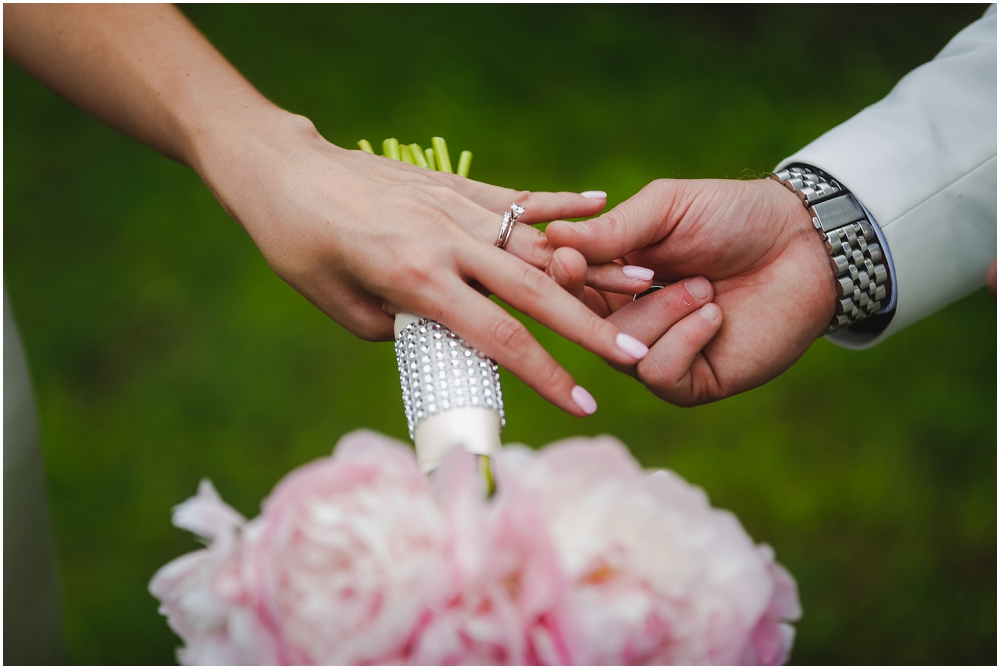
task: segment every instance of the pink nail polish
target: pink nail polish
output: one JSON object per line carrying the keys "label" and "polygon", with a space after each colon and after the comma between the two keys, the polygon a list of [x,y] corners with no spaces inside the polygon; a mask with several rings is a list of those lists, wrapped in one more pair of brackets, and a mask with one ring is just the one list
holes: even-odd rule
{"label": "pink nail polish", "polygon": [[571,396],[575,403],[588,415],[593,414],[597,409],[597,405],[596,401],[590,393],[581,386],[576,385],[571,392]]}
{"label": "pink nail polish", "polygon": [[595,190],[591,190],[580,193],[583,197],[590,199],[601,200],[607,200],[607,193],[603,191]]}
{"label": "pink nail polish", "polygon": [[689,294],[697,300],[701,300],[706,298],[709,296],[711,289],[709,282],[705,279],[701,277],[695,277],[687,280],[684,284]]}
{"label": "pink nail polish", "polygon": [[645,281],[651,280],[654,276],[653,270],[638,266],[630,265],[622,266],[622,270],[625,275],[634,280]]}
{"label": "pink nail polish", "polygon": [[642,359],[648,352],[648,347],[644,345],[641,341],[625,333],[618,333],[616,336],[616,343],[619,349],[628,355],[638,360]]}

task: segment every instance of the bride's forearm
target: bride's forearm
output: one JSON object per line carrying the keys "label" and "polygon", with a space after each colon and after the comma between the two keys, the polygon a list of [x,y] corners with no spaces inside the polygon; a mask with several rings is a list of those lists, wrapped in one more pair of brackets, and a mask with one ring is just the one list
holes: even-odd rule
{"label": "bride's forearm", "polygon": [[174,6],[165,5],[4,5],[4,54],[62,96],[113,127],[165,155],[200,171],[206,138],[239,132],[241,128],[264,123],[280,111],[253,88]]}
{"label": "bride's forearm", "polygon": [[[578,417],[593,412],[596,404],[516,319],[468,285],[473,280],[533,318],[618,365],[635,365],[646,348],[585,308],[542,273],[517,257],[519,248],[535,266],[547,264],[549,249],[542,233],[527,226],[514,232],[506,253],[495,248],[500,213],[514,202],[526,207],[525,223],[593,215],[605,206],[603,194],[517,192],[335,146],[323,140],[308,120],[277,108],[256,91],[173,6],[54,6],[4,5],[4,53],[51,88],[96,117],[163,154],[195,169],[225,208],[249,233],[275,272],[325,313],[361,338],[392,339],[392,311],[402,310],[436,319],[520,377],[555,404]],[[628,293],[643,292],[651,283],[614,270],[613,284]]]}

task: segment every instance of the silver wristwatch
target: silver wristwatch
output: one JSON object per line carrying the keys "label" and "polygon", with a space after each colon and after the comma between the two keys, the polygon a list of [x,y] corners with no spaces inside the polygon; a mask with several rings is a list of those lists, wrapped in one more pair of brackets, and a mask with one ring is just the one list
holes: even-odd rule
{"label": "silver wristwatch", "polygon": [[824,334],[831,333],[864,320],[877,313],[887,301],[892,289],[889,269],[885,265],[883,250],[878,243],[875,230],[865,210],[852,193],[829,175],[813,167],[796,164],[772,174],[770,178],[779,182],[799,197],[811,216],[813,224],[827,248],[838,292],[837,311]]}

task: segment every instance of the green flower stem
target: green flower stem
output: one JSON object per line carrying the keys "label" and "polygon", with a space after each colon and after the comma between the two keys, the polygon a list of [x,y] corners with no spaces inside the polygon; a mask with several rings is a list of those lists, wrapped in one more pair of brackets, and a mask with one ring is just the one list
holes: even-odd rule
{"label": "green flower stem", "polygon": [[383,156],[398,161],[400,160],[399,143],[395,138],[391,138],[383,140]]}
{"label": "green flower stem", "polygon": [[404,144],[399,146],[399,151],[400,159],[405,163],[413,165],[415,163],[411,155],[411,151],[409,146]]}
{"label": "green flower stem", "polygon": [[439,171],[450,173],[453,173],[447,145],[444,139],[440,137],[432,137],[432,143],[436,157]]}
{"label": "green flower stem", "polygon": [[432,148],[424,149],[425,158],[428,164],[429,169],[434,170],[438,170],[436,163],[435,153]]}
{"label": "green flower stem", "polygon": [[496,483],[493,471],[493,463],[491,457],[484,455],[478,455],[479,470],[485,484],[486,494],[487,499],[491,498],[496,492]]}
{"label": "green flower stem", "polygon": [[414,162],[417,165],[424,168],[428,168],[429,166],[422,148],[418,144],[414,143],[409,145],[410,152]]}
{"label": "green flower stem", "polygon": [[368,140],[363,139],[358,142],[359,149],[363,151],[371,154],[375,154],[372,147]]}
{"label": "green flower stem", "polygon": [[457,175],[468,178],[469,173],[473,156],[471,152],[466,150],[461,152],[459,159],[457,170]]}

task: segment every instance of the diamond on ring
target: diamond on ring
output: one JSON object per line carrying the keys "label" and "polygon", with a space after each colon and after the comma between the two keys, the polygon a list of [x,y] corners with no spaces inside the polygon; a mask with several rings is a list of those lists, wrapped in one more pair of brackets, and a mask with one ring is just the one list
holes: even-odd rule
{"label": "diamond on ring", "polygon": [[525,208],[515,203],[513,203],[510,208],[511,214],[512,214],[513,222],[516,223],[520,217],[525,212]]}
{"label": "diamond on ring", "polygon": [[504,212],[498,237],[495,244],[499,249],[504,249],[509,241],[514,226],[525,210],[525,208],[513,202],[509,210]]}

